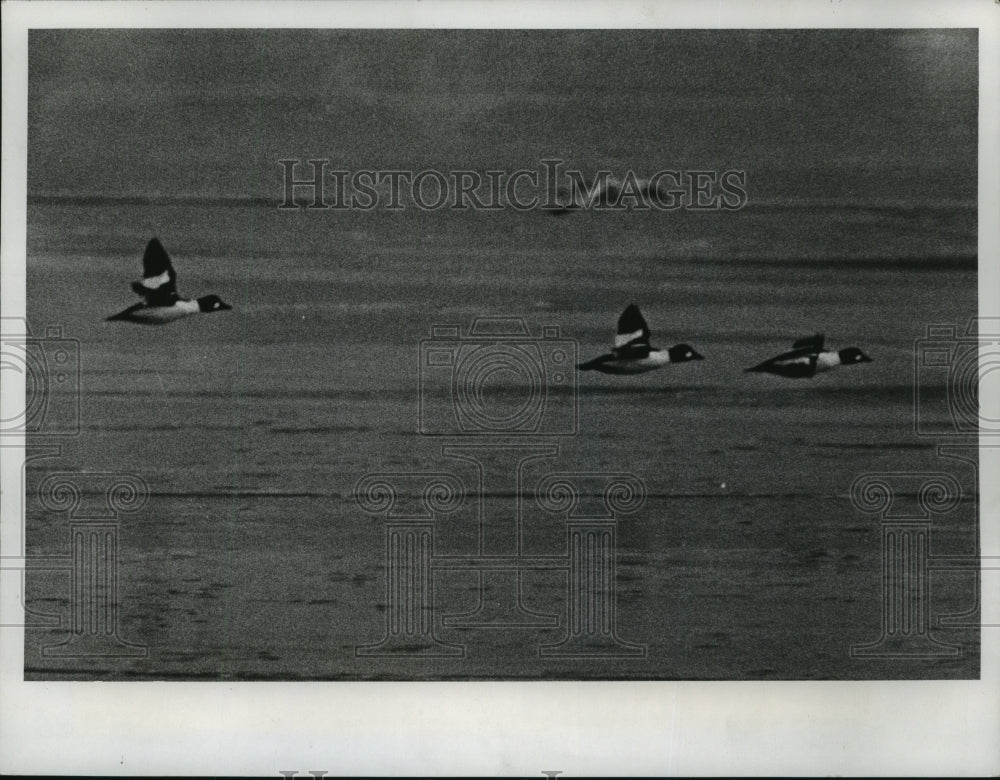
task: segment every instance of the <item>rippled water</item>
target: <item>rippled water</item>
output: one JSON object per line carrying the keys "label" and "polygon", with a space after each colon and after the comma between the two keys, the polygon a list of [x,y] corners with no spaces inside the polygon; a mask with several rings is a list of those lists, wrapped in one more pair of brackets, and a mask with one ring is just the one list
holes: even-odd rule
{"label": "rippled water", "polygon": [[[40,202],[29,206],[28,311],[35,332],[55,324],[81,344],[81,435],[65,442],[60,456],[28,464],[28,554],[60,555],[69,548],[66,518],[43,511],[31,492],[50,471],[134,472],[150,485],[148,505],[122,519],[120,534],[120,637],[149,647],[144,658],[43,658],[40,647],[65,635],[57,631],[28,630],[25,673],[31,678],[635,678],[688,679],[977,677],[980,659],[975,631],[935,632],[966,651],[960,659],[852,661],[849,646],[878,639],[881,615],[881,557],[878,519],[852,508],[848,494],[855,477],[868,472],[947,471],[967,490],[961,509],[934,522],[934,553],[960,555],[975,551],[976,481],[971,463],[938,457],[933,441],[914,436],[914,349],[929,324],[964,325],[976,312],[974,207],[828,203],[749,207],[738,213],[589,214],[408,212],[283,212],[263,203]],[[566,555],[566,522],[539,510],[533,485],[549,471],[630,473],[641,479],[647,498],[640,511],[622,516],[617,527],[617,631],[623,641],[646,646],[644,658],[539,658],[538,647],[557,643],[566,631],[565,570],[540,570],[522,576],[522,600],[528,611],[554,615],[558,625],[495,629],[446,625],[443,618],[475,609],[478,577],[472,570],[436,570],[434,628],[441,642],[466,646],[464,658],[358,658],[354,648],[380,641],[386,622],[385,523],[357,507],[353,487],[369,472],[448,472],[475,486],[476,466],[442,450],[442,439],[418,435],[421,392],[429,414],[451,414],[450,375],[419,373],[420,344],[437,324],[468,327],[475,317],[522,317],[533,335],[552,325],[581,360],[606,350],[619,311],[632,300],[643,308],[658,346],[688,341],[707,359],[632,378],[586,374],[545,398],[552,410],[576,408],[577,435],[504,440],[559,449],[522,467],[522,483],[497,476],[510,466],[508,449],[484,450],[483,504],[471,499],[435,526],[435,555],[467,556],[500,543],[520,511],[520,551],[531,556]],[[102,321],[130,303],[143,245],[157,234],[174,258],[182,295],[219,294],[234,310],[151,329]],[[834,347],[861,346],[875,361],[803,382],[741,371],[817,331]],[[68,616],[67,573],[52,570],[29,578],[29,607]],[[961,612],[976,603],[973,574],[935,576],[932,613]],[[946,376],[918,372],[926,414],[946,414]],[[502,375],[488,390],[487,402],[517,405],[525,387],[515,375]]]}

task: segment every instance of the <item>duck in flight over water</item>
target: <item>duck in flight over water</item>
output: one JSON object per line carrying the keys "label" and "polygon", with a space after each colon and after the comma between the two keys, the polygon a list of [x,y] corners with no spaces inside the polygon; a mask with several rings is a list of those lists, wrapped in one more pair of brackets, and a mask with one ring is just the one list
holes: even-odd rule
{"label": "duck in flight over water", "polygon": [[661,368],[669,364],[705,359],[687,344],[680,344],[665,350],[650,346],[650,331],[638,307],[634,304],[630,304],[619,317],[617,331],[612,352],[600,356],[577,366],[579,370],[585,371],[592,370],[612,374],[638,374]]}
{"label": "duck in flight over water", "polygon": [[164,324],[194,314],[229,310],[233,307],[225,303],[216,295],[208,295],[193,300],[181,298],[176,291],[176,275],[169,256],[164,249],[158,239],[154,237],[148,242],[143,258],[143,278],[131,284],[134,292],[141,296],[144,300],[106,319],[110,321],[126,321],[141,324]]}
{"label": "duck in flight over water", "polygon": [[769,373],[788,378],[810,378],[819,373],[844,365],[873,362],[871,358],[866,355],[856,346],[839,350],[824,350],[824,334],[817,334],[794,342],[791,350],[745,370],[747,372]]}

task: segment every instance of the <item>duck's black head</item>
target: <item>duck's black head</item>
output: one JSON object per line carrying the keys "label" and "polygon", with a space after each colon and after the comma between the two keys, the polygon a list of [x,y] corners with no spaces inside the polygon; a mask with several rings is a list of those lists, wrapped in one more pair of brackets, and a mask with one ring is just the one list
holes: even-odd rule
{"label": "duck's black head", "polygon": [[839,350],[839,357],[842,365],[847,365],[859,363],[874,362],[867,356],[858,348],[854,347]]}
{"label": "duck's black head", "polygon": [[686,344],[679,344],[668,349],[669,358],[672,363],[677,363],[695,360],[702,360],[705,358],[690,346]]}
{"label": "duck's black head", "polygon": [[197,300],[200,312],[205,313],[209,313],[219,311],[230,310],[233,308],[221,300],[218,296],[213,294],[199,298]]}

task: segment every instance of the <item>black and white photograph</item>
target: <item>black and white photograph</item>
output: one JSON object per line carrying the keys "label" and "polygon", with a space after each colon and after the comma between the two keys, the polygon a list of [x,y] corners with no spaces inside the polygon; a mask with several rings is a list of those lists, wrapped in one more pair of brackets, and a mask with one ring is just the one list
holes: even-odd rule
{"label": "black and white photograph", "polygon": [[[285,20],[278,4],[191,4],[94,4],[108,13],[30,16],[23,3],[5,4],[5,68],[19,56],[20,98],[5,87],[3,310],[3,680],[22,691],[163,694],[162,708],[208,696],[203,712],[257,707],[295,692],[314,703],[350,695],[404,709],[409,731],[447,710],[452,723],[504,715],[522,726],[518,690],[561,711],[562,747],[536,762],[537,748],[379,756],[302,748],[298,773],[695,774],[726,772],[851,773],[850,766],[770,755],[736,764],[734,714],[705,726],[743,696],[780,695],[834,723],[820,753],[875,739],[847,714],[857,695],[918,700],[931,717],[976,706],[975,735],[999,723],[995,666],[998,571],[995,474],[1000,427],[990,372],[1000,364],[1000,308],[996,300],[997,7],[963,2],[950,20],[912,9],[895,24],[855,3],[816,4],[814,22],[782,19],[781,3],[734,5],[732,16],[629,7],[631,27],[587,6],[576,22],[566,6],[497,4],[498,21],[472,23],[480,3],[292,4]],[[583,710],[654,711],[636,733],[663,726],[663,744],[624,761],[586,761],[601,730],[571,729],[561,695],[584,697]],[[149,764],[117,746],[75,766],[105,773],[225,772],[228,765],[170,756]],[[932,773],[998,772],[1000,757],[970,736],[970,753],[942,748]],[[920,773],[907,758],[870,746],[853,757],[866,772]],[[740,703],[752,730],[789,717],[789,705]],[[291,776],[290,753],[279,748],[252,773]],[[7,749],[6,767],[25,768],[25,751]],[[155,707],[138,731],[164,732]],[[130,728],[109,714],[103,738]]]}

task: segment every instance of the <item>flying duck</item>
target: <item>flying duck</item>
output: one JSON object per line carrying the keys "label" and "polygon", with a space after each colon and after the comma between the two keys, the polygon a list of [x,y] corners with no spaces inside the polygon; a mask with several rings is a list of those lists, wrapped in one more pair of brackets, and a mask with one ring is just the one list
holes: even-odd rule
{"label": "flying duck", "polygon": [[229,310],[233,307],[225,303],[216,295],[208,295],[193,300],[180,298],[176,290],[176,275],[169,256],[164,249],[158,239],[154,237],[147,244],[143,258],[143,279],[133,282],[131,286],[134,292],[143,297],[142,301],[106,319],[110,321],[125,321],[142,324],[164,324],[194,314]]}
{"label": "flying duck", "polygon": [[705,359],[688,344],[680,344],[665,350],[650,346],[650,330],[639,309],[635,304],[630,304],[619,317],[617,330],[612,351],[577,366],[582,371],[595,370],[603,373],[616,374],[638,374],[661,368],[669,364]]}
{"label": "flying duck", "polygon": [[856,346],[839,350],[824,350],[824,334],[817,334],[813,336],[795,341],[791,350],[745,370],[749,372],[769,373],[788,378],[810,378],[821,372],[827,371],[839,366],[873,361]]}

